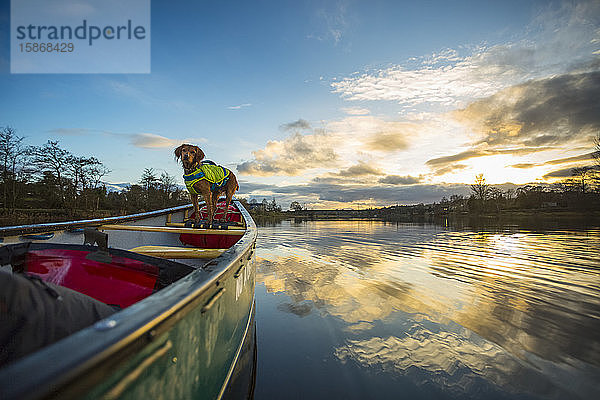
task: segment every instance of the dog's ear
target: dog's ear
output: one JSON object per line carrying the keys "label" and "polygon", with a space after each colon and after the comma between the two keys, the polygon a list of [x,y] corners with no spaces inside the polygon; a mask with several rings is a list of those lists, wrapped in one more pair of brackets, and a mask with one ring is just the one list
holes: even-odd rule
{"label": "dog's ear", "polygon": [[194,163],[200,163],[203,158],[204,160],[205,155],[203,151],[197,146],[195,146],[197,150],[194,161]]}
{"label": "dog's ear", "polygon": [[174,150],[175,157],[178,161],[181,157],[182,150],[184,146],[183,144],[182,144]]}

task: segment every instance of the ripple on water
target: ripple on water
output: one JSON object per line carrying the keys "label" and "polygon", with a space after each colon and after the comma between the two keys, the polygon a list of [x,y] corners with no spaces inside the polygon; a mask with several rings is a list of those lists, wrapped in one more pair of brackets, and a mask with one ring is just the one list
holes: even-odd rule
{"label": "ripple on water", "polygon": [[[600,230],[536,232],[514,229],[504,232],[455,231],[434,226],[355,221],[317,221],[298,224],[286,222],[278,226],[261,228],[258,241],[258,282],[265,286],[268,295],[286,295],[276,310],[302,318],[302,328],[311,323],[334,326],[332,336],[315,339],[331,342],[330,353],[345,365],[351,363],[366,375],[375,368],[393,376],[403,376],[415,385],[433,385],[451,397],[458,393],[477,393],[482,390],[512,396],[519,393],[540,397],[586,397],[599,395],[595,382],[600,378],[600,262]],[[398,385],[399,381],[391,378],[388,385]]]}

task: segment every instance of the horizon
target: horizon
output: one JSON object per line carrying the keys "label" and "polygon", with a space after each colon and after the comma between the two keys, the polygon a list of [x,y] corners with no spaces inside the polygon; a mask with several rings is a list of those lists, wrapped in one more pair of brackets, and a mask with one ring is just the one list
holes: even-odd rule
{"label": "horizon", "polygon": [[[151,72],[147,74],[10,74],[10,2],[3,2],[0,11],[0,84],[5,92],[0,101],[0,127],[10,126],[31,145],[41,146],[48,140],[58,140],[61,146],[78,156],[95,156],[113,171],[103,179],[110,184],[136,183],[145,167],[171,174],[182,185],[182,170],[173,157],[173,149],[182,142],[200,145],[208,158],[233,170],[241,185],[237,197],[275,199],[283,206],[295,201],[314,209],[360,208],[437,202],[453,194],[467,194],[475,176],[482,173],[490,185],[552,184],[571,175],[572,168],[591,164],[595,136],[600,130],[600,1],[514,1],[491,4],[470,1],[418,3],[336,1],[323,4],[317,1],[217,4],[151,2]],[[75,0],[56,0],[71,5]]]}

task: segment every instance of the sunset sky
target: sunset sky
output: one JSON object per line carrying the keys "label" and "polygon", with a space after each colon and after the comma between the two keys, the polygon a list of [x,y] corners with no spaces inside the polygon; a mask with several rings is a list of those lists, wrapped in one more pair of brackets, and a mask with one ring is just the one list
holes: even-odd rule
{"label": "sunset sky", "polygon": [[593,141],[600,128],[600,1],[501,1],[413,2],[393,1],[249,1],[231,2],[179,1],[151,1],[151,74],[10,74],[9,34],[10,6],[5,0],[0,9],[0,126],[11,125],[29,144],[40,145],[52,138],[76,155],[96,156],[113,171],[105,178],[110,183],[137,182],[144,167],[173,174],[182,185],[181,170],[171,154],[179,143],[197,143],[210,159],[233,170],[240,182],[239,196],[259,199],[273,197],[285,207],[294,199],[313,208],[358,207],[440,201],[441,197],[468,192],[468,185],[481,172],[490,184],[518,184],[550,182],[568,175],[573,167],[590,163]]}

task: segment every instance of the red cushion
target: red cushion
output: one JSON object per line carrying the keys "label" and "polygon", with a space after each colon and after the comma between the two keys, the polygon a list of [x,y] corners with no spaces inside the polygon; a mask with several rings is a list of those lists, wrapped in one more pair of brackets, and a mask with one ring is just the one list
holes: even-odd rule
{"label": "red cushion", "polygon": [[118,305],[123,308],[135,303],[152,294],[159,275],[159,270],[157,266],[128,258],[113,256],[110,264],[86,259],[87,251],[56,249],[47,249],[45,250],[32,250],[28,253],[26,265],[28,274],[39,276],[42,280],[66,287],[87,295],[107,304]]}

